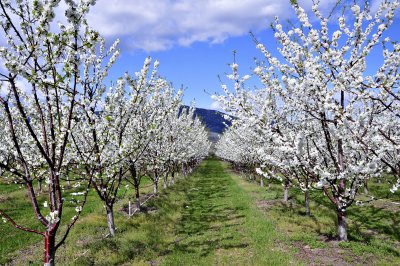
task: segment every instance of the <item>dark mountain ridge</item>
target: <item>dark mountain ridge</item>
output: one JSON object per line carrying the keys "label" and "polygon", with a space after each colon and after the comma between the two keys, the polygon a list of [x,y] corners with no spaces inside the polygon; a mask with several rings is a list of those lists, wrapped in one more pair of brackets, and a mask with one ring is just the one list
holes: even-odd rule
{"label": "dark mountain ridge", "polygon": [[[230,126],[232,122],[224,118],[225,114],[219,111],[201,108],[195,108],[194,115],[199,118],[210,132],[211,133],[215,133],[222,134],[226,128]],[[188,106],[182,106],[180,110],[185,109],[191,108]]]}

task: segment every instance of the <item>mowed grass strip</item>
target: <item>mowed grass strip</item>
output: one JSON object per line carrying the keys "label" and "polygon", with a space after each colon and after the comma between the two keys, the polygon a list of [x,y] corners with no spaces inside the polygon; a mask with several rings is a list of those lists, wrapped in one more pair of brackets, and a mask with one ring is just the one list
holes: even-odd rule
{"label": "mowed grass strip", "polygon": [[[276,244],[277,235],[267,216],[257,208],[253,198],[237,182],[237,178],[227,172],[227,165],[216,159],[209,159],[204,161],[192,175],[178,180],[175,185],[148,202],[146,211],[129,218],[121,211],[127,200],[122,200],[116,207],[116,216],[117,234],[115,238],[104,238],[107,232],[105,217],[100,203],[93,197],[91,206],[77,224],[64,246],[59,249],[57,256],[57,265],[246,265],[286,265],[294,261],[290,254],[279,249]],[[14,265],[41,265],[41,242],[24,249],[28,255],[21,256],[21,250],[15,250],[12,256]]]}
{"label": "mowed grass strip", "polygon": [[210,159],[205,161],[193,177],[193,183],[187,193],[187,198],[182,213],[182,217],[176,227],[177,239],[171,248],[171,252],[162,260],[164,265],[284,265],[289,264],[290,256],[276,249],[274,243],[276,235],[272,225],[263,213],[259,211],[250,195],[244,191],[226,170],[228,166],[217,159]]}

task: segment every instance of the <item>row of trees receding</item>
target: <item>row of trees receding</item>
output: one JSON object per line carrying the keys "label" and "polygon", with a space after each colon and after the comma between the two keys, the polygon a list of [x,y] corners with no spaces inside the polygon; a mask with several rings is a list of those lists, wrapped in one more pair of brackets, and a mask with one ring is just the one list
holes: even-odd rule
{"label": "row of trees receding", "polygon": [[389,37],[388,30],[394,19],[399,1],[382,1],[378,10],[372,12],[368,0],[362,6],[338,2],[334,9],[324,17],[316,0],[312,6],[313,16],[310,20],[307,14],[296,2],[291,1],[299,21],[283,26],[277,18],[272,26],[279,53],[269,51],[264,45],[255,41],[264,58],[256,63],[254,74],[263,86],[257,90],[246,90],[245,83],[251,76],[239,76],[237,63],[231,65],[233,73],[227,77],[235,84],[233,93],[223,84],[225,95],[215,96],[225,110],[235,117],[232,126],[223,136],[217,146],[217,155],[238,165],[245,166],[263,178],[276,178],[284,183],[286,201],[288,185],[297,185],[305,192],[306,212],[309,213],[308,194],[311,189],[321,189],[332,203],[337,213],[337,232],[340,240],[347,241],[346,210],[352,205],[361,186],[366,188],[369,178],[378,178],[389,175],[393,194],[400,185],[400,92],[399,88],[400,44]]}
{"label": "row of trees receding", "polygon": [[[18,223],[4,211],[0,210],[2,218],[17,228],[44,236],[45,246],[44,265],[54,265],[56,251],[64,242],[79,217],[88,198],[89,191],[93,188],[105,206],[110,236],[115,234],[114,215],[113,207],[122,183],[131,183],[135,190],[136,208],[140,210],[140,182],[143,176],[150,177],[154,184],[154,193],[157,193],[160,177],[164,178],[164,186],[173,183],[176,172],[188,171],[200,160],[208,154],[209,144],[206,130],[197,118],[193,117],[193,108],[182,109],[182,91],[175,92],[168,81],[158,76],[157,69],[159,64],[156,60],[152,68],[150,58],[146,59],[142,69],[133,76],[126,74],[107,87],[105,80],[119,53],[117,41],[107,50],[102,36],[88,25],[85,18],[94,0],[66,1],[65,16],[56,18],[64,22],[54,23],[59,1],[27,1],[0,1],[0,25],[6,46],[0,47],[0,80],[1,84],[0,107],[0,165],[2,181],[25,187],[32,205],[35,217],[43,225],[43,230],[30,229]],[[74,208],[77,214],[70,219],[62,214],[65,208]],[[62,224],[64,228],[61,235],[57,234]],[[41,202],[44,193],[48,200]]]}

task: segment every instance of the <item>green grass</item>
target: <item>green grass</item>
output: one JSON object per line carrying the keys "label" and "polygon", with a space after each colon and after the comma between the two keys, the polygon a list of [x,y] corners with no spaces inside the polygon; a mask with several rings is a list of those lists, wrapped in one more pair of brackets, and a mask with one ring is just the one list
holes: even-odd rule
{"label": "green grass", "polygon": [[305,216],[304,195],[299,189],[292,188],[289,190],[290,198],[288,205],[282,204],[283,190],[281,184],[273,184],[272,189],[262,188],[255,188],[253,195],[259,200],[271,203],[264,210],[268,217],[277,227],[280,233],[286,235],[285,246],[308,246],[312,249],[320,249],[324,250],[335,249],[337,244],[343,253],[342,259],[353,265],[400,265],[400,206],[392,202],[400,202],[400,195],[389,193],[389,184],[380,184],[369,181],[370,190],[368,196],[362,194],[358,196],[358,200],[367,200],[372,196],[380,199],[361,206],[353,205],[348,208],[348,232],[349,242],[339,243],[335,242],[336,232],[336,215],[331,202],[319,191],[312,191],[310,195],[311,217]]}
{"label": "green grass", "polygon": [[[211,158],[204,161],[191,176],[178,179],[176,184],[163,192],[161,183],[159,196],[147,202],[145,211],[130,218],[121,210],[127,203],[127,194],[115,205],[115,214],[117,233],[115,238],[105,238],[107,231],[104,208],[93,191],[89,194],[89,202],[85,207],[82,216],[71,233],[64,246],[59,249],[57,255],[57,264],[62,265],[232,265],[306,265],[310,263],[309,258],[303,256],[305,245],[310,251],[307,256],[315,256],[311,262],[315,264],[332,264],[324,258],[329,256],[329,252],[334,253],[332,257],[339,256],[343,264],[400,265],[399,242],[399,207],[395,205],[387,205],[392,201],[399,201],[398,195],[388,195],[387,199],[383,199],[364,206],[351,206],[349,210],[349,242],[339,244],[331,240],[335,235],[335,214],[331,205],[323,194],[318,191],[311,193],[311,217],[304,216],[304,197],[300,190],[290,189],[290,200],[287,206],[281,202],[283,191],[281,184],[273,184],[272,189],[260,188],[255,182],[251,183],[231,171],[226,163]],[[7,223],[0,225],[0,266],[11,261],[16,265],[41,265],[42,255],[42,237],[17,230]],[[7,210],[22,223],[40,229],[40,224],[31,220],[31,207],[24,190],[13,190],[0,184],[0,208]],[[388,185],[370,183],[370,194],[380,198],[385,196]],[[151,192],[152,188],[148,180],[144,180],[145,193]],[[75,213],[72,207],[64,215],[71,216]],[[125,195],[122,190],[119,195]]]}
{"label": "green grass", "polygon": [[[60,248],[57,254],[57,264],[63,265],[147,265],[151,262],[163,265],[207,265],[214,264],[223,265],[227,264],[246,265],[271,265],[288,264],[292,258],[275,247],[276,234],[272,225],[264,214],[257,209],[250,195],[236,181],[225,171],[226,165],[215,159],[205,160],[193,175],[184,179],[179,179],[176,185],[161,193],[159,197],[148,202],[147,212],[136,215],[129,219],[120,210],[125,202],[121,201],[116,208],[117,237],[111,239],[103,237],[107,231],[104,214],[101,205],[92,194],[90,199],[91,205],[86,206],[84,215],[78,222],[64,246]],[[21,249],[29,250],[29,255],[20,256],[12,262],[21,265],[31,264],[40,265],[42,256],[40,239],[35,239],[21,247],[10,241],[3,241],[2,245],[9,245],[13,253],[2,253],[2,264],[20,253]],[[0,227],[10,229],[5,233],[9,235],[18,231],[6,224]],[[30,234],[20,232],[27,239],[31,238]],[[20,213],[30,212],[28,208],[23,210],[18,208]]]}
{"label": "green grass", "polygon": [[217,160],[207,160],[191,178],[192,184],[185,193],[185,200],[182,206],[181,217],[176,227],[177,238],[162,262],[166,265],[211,265],[215,264],[222,265],[273,265],[288,264],[290,257],[281,252],[274,249],[275,232],[271,223],[269,223],[267,217],[257,210],[251,197],[228,173],[224,172],[224,166]]}
{"label": "green grass", "polygon": [[[36,265],[41,265],[43,250],[43,237],[39,235],[19,230],[12,226],[10,222],[4,223],[0,219],[0,236],[7,236],[5,237],[0,237],[0,266],[9,263],[14,259],[21,260],[20,264],[24,265],[32,262]],[[38,230],[43,232],[44,228],[34,217],[32,207],[30,200],[25,189],[20,188],[16,185],[12,185],[0,183],[0,208],[3,210],[19,224],[25,227]],[[91,230],[92,223],[85,223],[85,219],[89,221],[93,219],[102,226],[96,228],[95,233],[101,233],[105,235],[107,233],[106,228],[105,213],[102,202],[99,199],[95,191],[91,190],[79,220],[69,237],[80,236],[76,231],[80,228],[84,228],[81,233],[84,235],[86,228],[90,229],[88,232],[94,232]],[[76,205],[68,202],[70,193],[75,192],[73,188],[63,193],[66,199],[63,210],[63,217],[64,225],[62,222],[58,235],[60,236],[65,230],[65,226],[76,213],[75,209]],[[147,193],[153,189],[149,186],[150,182],[147,178],[143,178],[142,193]],[[119,198],[124,194],[126,198],[133,193],[133,187],[127,192],[123,185],[118,194]],[[118,210],[122,209],[123,205],[127,205],[127,200],[121,200],[115,207],[115,211],[118,216]],[[38,194],[38,201],[41,208],[43,202],[47,200],[46,193]],[[46,209],[42,211],[45,216],[47,214]],[[20,256],[25,253],[29,254],[29,256]],[[79,200],[79,196],[74,198]]]}
{"label": "green grass", "polygon": [[[7,211],[5,212],[10,216],[18,223],[30,228],[42,230],[38,220],[32,220],[29,215],[33,213],[31,205],[26,194],[25,190],[11,190],[9,185],[3,186],[2,184],[2,192],[0,195],[0,208]],[[20,230],[15,229],[10,223],[4,223],[1,221],[0,230],[0,265],[1,265],[8,261],[6,256],[14,251],[22,249],[31,244],[33,244],[41,240],[41,236],[34,234],[29,234]]]}

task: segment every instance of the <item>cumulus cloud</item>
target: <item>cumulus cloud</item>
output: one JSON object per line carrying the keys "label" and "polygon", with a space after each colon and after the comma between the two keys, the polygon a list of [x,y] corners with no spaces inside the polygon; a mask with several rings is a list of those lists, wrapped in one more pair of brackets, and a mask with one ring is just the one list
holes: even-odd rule
{"label": "cumulus cloud", "polygon": [[224,110],[219,102],[215,101],[213,101],[210,106],[209,108],[213,110],[221,111],[225,111]]}
{"label": "cumulus cloud", "polygon": [[[91,8],[88,18],[90,25],[102,33],[110,42],[117,38],[122,39],[122,46],[132,50],[157,51],[166,50],[176,46],[189,46],[196,42],[220,43],[231,37],[246,35],[251,30],[256,32],[262,29],[267,29],[275,16],[279,16],[282,21],[288,18],[293,18],[294,13],[288,0],[279,1],[274,0],[154,0],[97,0],[95,6]],[[66,5],[62,2],[56,12],[62,16],[57,16],[55,23],[60,20],[65,23],[65,19],[61,14],[65,12]],[[322,9],[332,7],[337,0],[323,0],[320,5]],[[298,0],[300,5],[307,10],[311,10],[312,0]],[[383,0],[372,0],[376,3]]]}
{"label": "cumulus cloud", "polygon": [[112,38],[122,38],[124,46],[128,46],[132,49],[139,49],[147,51],[156,51],[168,49],[176,45],[181,46],[188,46],[195,42],[221,43],[229,37],[245,35],[251,30],[255,31],[267,28],[276,15],[286,18],[291,8],[289,2],[272,0],[166,0],[162,1],[158,0],[115,0],[111,1],[99,0],[89,15],[89,23],[107,37]]}

